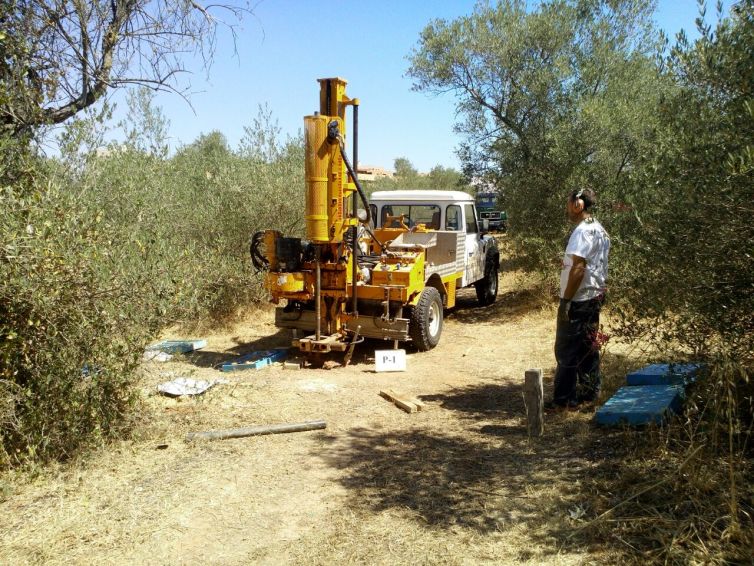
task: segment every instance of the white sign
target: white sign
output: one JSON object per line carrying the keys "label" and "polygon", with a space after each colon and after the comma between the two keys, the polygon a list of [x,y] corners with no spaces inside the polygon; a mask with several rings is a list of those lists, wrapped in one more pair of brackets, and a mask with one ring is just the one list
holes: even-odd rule
{"label": "white sign", "polygon": [[398,349],[394,350],[375,350],[375,358],[376,372],[389,372],[406,371],[406,351],[402,349]]}

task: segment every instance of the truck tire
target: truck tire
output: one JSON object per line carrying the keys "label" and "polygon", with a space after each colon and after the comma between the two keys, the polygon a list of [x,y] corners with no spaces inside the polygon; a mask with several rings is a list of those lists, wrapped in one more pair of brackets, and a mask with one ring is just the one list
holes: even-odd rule
{"label": "truck tire", "polygon": [[485,273],[484,278],[474,283],[478,301],[481,306],[487,306],[493,304],[496,299],[498,291],[498,277],[499,269],[497,259],[492,255],[488,255],[485,264]]}
{"label": "truck tire", "polygon": [[441,294],[433,287],[426,287],[422,292],[418,302],[413,308],[410,316],[409,333],[412,340],[418,351],[427,351],[435,347],[439,342],[443,324],[443,308]]}

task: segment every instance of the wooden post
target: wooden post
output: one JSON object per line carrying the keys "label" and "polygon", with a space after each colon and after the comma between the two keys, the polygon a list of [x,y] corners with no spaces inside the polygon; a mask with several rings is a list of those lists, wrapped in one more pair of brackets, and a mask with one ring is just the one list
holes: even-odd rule
{"label": "wooden post", "polygon": [[234,429],[223,431],[191,432],[187,434],[186,440],[190,441],[199,439],[208,440],[216,440],[232,438],[237,438],[260,435],[274,434],[307,431],[326,428],[326,421],[310,421],[302,423],[273,425]]}
{"label": "wooden post", "polygon": [[543,411],[544,407],[543,390],[542,369],[530,369],[525,371],[524,397],[527,415],[528,431],[530,436],[542,436],[544,426]]}

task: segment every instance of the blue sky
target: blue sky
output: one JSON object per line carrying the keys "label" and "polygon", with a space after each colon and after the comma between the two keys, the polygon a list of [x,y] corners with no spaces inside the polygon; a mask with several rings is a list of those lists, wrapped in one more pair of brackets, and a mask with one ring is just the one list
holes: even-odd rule
{"label": "blue sky", "polygon": [[[224,134],[232,147],[236,147],[246,125],[250,125],[261,104],[268,104],[284,133],[294,135],[302,128],[303,117],[318,109],[318,78],[338,76],[348,79],[348,95],[360,99],[359,163],[392,168],[395,157],[406,157],[422,172],[436,165],[460,168],[454,151],[460,139],[453,131],[455,101],[451,94],[435,97],[411,91],[411,80],[404,76],[408,67],[407,55],[416,44],[421,30],[432,18],[450,19],[473,12],[474,0],[383,0],[379,1],[313,0],[262,0],[255,4],[253,15],[245,18],[239,31],[235,55],[229,35],[224,31],[219,38],[216,56],[208,77],[198,66],[193,69],[191,107],[177,95],[160,95],[157,101],[170,121],[171,147],[191,143],[199,134],[217,130]],[[693,38],[698,11],[696,0],[660,0],[656,16],[657,23],[672,37],[683,27]],[[708,21],[714,15],[715,3],[708,3]]]}

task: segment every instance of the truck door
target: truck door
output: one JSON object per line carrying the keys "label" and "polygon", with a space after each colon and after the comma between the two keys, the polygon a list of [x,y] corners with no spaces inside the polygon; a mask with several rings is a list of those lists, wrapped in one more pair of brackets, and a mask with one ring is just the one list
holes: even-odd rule
{"label": "truck door", "polygon": [[477,218],[475,206],[470,203],[464,204],[464,216],[466,236],[465,237],[466,265],[463,282],[464,287],[484,277],[484,270],[485,254],[484,243],[480,237],[479,223]]}

